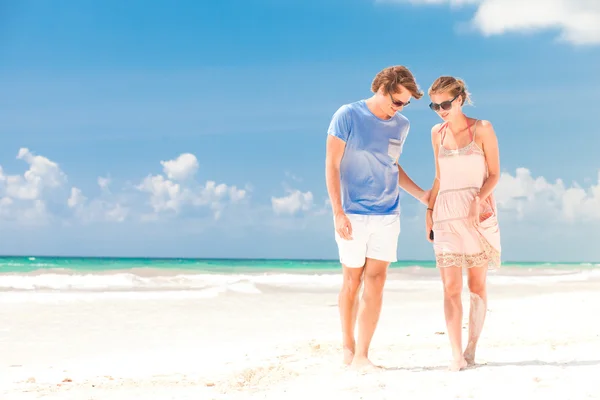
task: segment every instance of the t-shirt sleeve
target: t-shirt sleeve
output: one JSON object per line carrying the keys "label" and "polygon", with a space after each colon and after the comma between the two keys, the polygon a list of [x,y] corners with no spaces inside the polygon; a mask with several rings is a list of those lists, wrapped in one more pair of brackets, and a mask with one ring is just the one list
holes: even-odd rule
{"label": "t-shirt sleeve", "polygon": [[401,154],[403,151],[404,145],[406,141],[410,128],[410,122],[406,121],[401,132],[400,138],[401,143],[400,150]]}
{"label": "t-shirt sleeve", "polygon": [[328,130],[328,134],[339,138],[345,142],[347,142],[351,129],[351,119],[350,110],[348,106],[344,105],[337,110],[334,114],[331,120]]}

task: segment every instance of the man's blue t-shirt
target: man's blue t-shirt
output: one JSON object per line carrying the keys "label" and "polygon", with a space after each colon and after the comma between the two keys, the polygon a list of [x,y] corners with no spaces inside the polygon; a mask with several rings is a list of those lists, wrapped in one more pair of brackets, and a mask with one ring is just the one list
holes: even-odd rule
{"label": "man's blue t-shirt", "polygon": [[399,113],[387,120],[382,119],[374,115],[368,107],[365,99],[340,107],[333,116],[327,133],[346,141],[345,151],[340,166],[342,207],[346,214],[381,215],[400,214],[400,192],[398,184],[398,167],[397,163],[410,127],[408,119]]}

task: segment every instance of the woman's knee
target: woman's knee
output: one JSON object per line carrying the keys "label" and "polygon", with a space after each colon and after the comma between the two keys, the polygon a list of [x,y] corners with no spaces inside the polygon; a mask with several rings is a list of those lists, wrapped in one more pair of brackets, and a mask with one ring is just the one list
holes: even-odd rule
{"label": "woman's knee", "polygon": [[450,281],[452,282],[445,282],[444,285],[444,295],[447,297],[460,297],[462,292],[462,282]]}
{"label": "woman's knee", "polygon": [[481,270],[476,273],[469,274],[468,281],[468,287],[471,294],[478,295],[480,297],[484,297],[486,292],[486,275]]}
{"label": "woman's knee", "polygon": [[447,271],[453,274],[446,273],[444,277],[443,282],[444,293],[445,297],[460,297],[462,290],[463,286],[462,279],[462,274],[454,273],[457,271]]}

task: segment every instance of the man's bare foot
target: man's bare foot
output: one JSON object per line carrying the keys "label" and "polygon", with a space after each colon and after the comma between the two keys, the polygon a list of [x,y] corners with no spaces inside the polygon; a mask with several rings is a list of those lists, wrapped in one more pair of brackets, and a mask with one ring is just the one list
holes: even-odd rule
{"label": "man's bare foot", "polygon": [[343,350],[343,361],[345,365],[349,365],[352,363],[354,356],[354,349],[349,347],[344,347]]}
{"label": "man's bare foot", "polygon": [[374,364],[366,357],[362,357],[358,356],[353,358],[351,365],[352,368],[361,371],[367,371],[372,370],[381,369],[381,367]]}
{"label": "man's bare foot", "polygon": [[464,357],[461,356],[459,359],[454,359],[451,363],[449,367],[449,370],[455,372],[459,371],[467,367],[468,366],[467,362]]}

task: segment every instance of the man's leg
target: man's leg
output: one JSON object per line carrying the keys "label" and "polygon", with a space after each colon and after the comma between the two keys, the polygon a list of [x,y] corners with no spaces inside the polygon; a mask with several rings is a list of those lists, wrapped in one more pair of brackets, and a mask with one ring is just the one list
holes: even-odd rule
{"label": "man's leg", "polygon": [[370,344],[378,323],[382,307],[384,287],[387,276],[387,271],[390,263],[396,261],[398,237],[400,232],[400,224],[399,215],[387,215],[383,216],[369,216],[367,227],[369,234],[366,253],[366,261],[364,275],[364,291],[359,304],[358,319],[358,339],[353,364],[358,367],[367,366],[373,366],[368,357]]}
{"label": "man's leg", "polygon": [[386,261],[377,260],[368,258],[365,265],[364,272],[364,289],[362,297],[360,300],[358,314],[358,338],[355,355],[352,364],[358,367],[371,366],[373,365],[369,359],[368,355],[370,344],[378,323],[382,306],[384,286],[387,274],[387,269],[390,263]]}
{"label": "man's leg", "polygon": [[359,293],[363,277],[364,267],[356,268],[350,268],[343,265],[343,283],[338,298],[338,302],[342,327],[343,341],[343,356],[345,364],[350,364],[353,359],[355,351],[355,330],[358,307]]}
{"label": "man's leg", "polygon": [[336,233],[335,238],[338,245],[339,255],[343,271],[343,280],[341,289],[338,298],[338,302],[342,331],[343,343],[344,363],[349,364],[352,362],[355,352],[355,330],[358,306],[358,296],[362,283],[366,257],[366,231],[365,216],[348,215],[352,225],[353,237],[352,241],[343,239]]}

